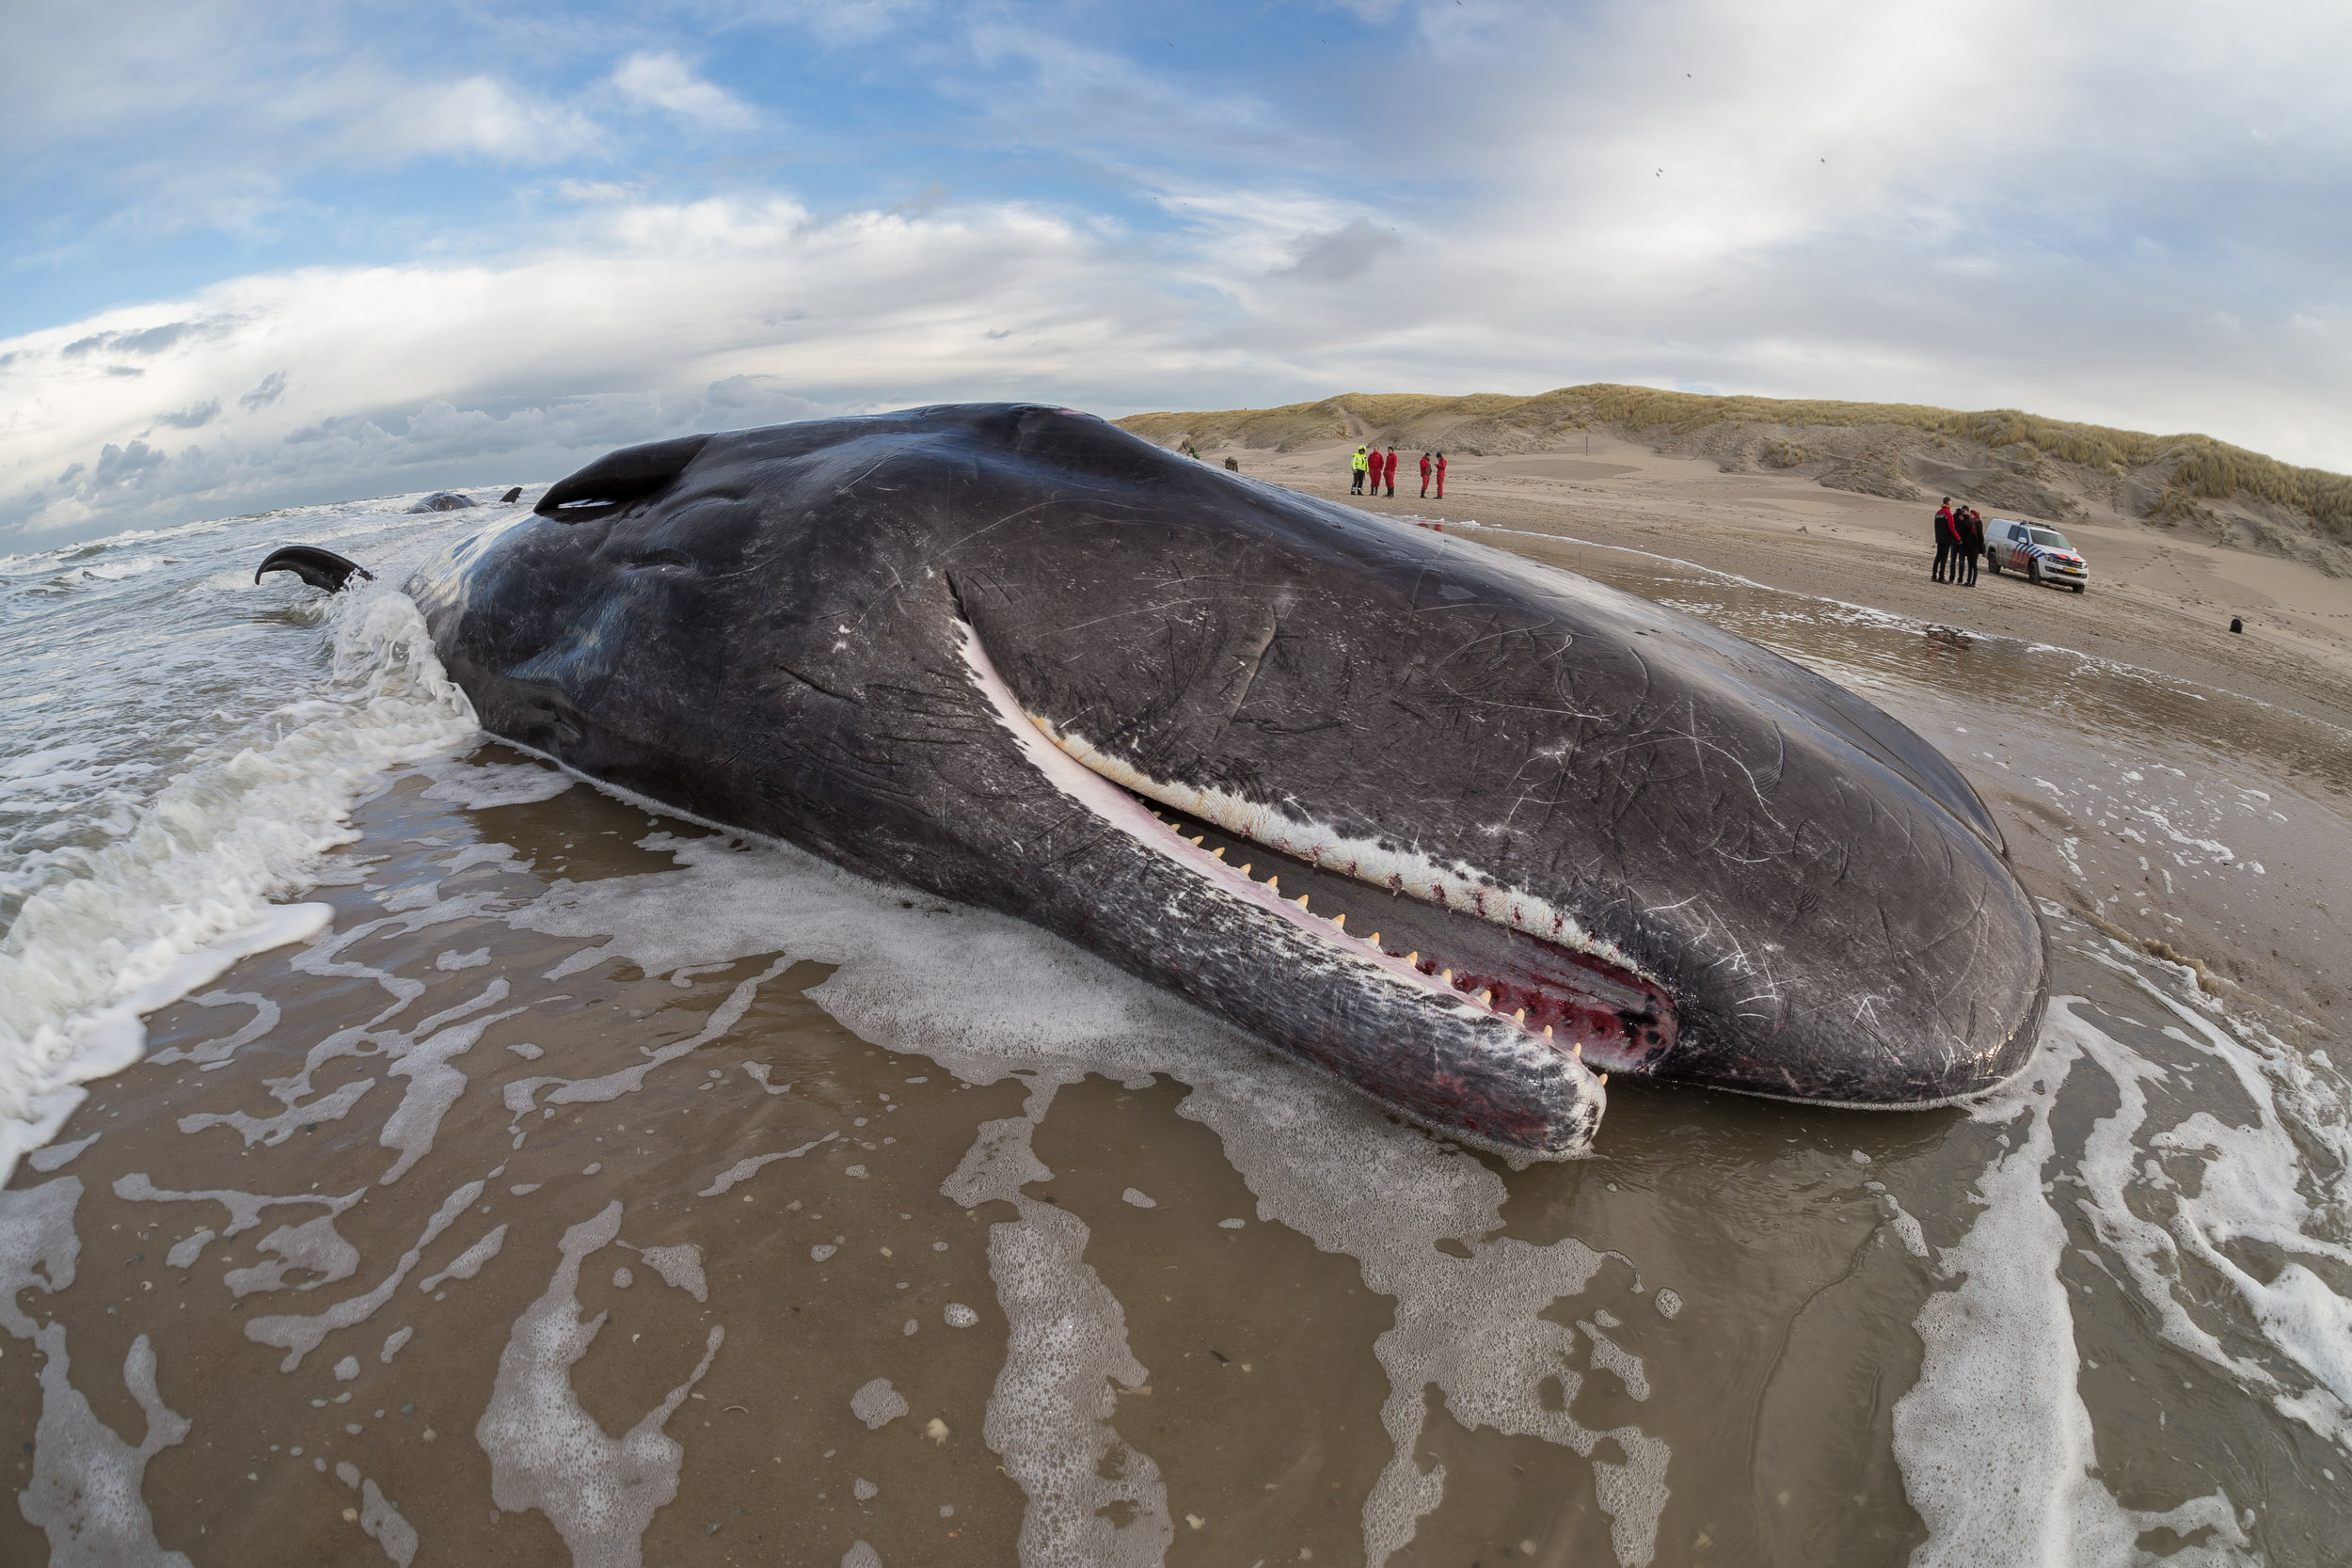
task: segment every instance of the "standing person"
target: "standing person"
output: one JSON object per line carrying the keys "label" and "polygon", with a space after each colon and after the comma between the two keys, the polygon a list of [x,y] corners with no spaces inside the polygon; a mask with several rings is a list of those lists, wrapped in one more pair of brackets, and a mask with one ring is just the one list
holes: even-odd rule
{"label": "standing person", "polygon": [[1368,462],[1367,450],[1363,447],[1359,447],[1353,455],[1351,494],[1364,494]]}
{"label": "standing person", "polygon": [[1398,460],[1398,453],[1391,442],[1384,454],[1384,480],[1387,496],[1393,498]]}
{"label": "standing person", "polygon": [[1445,476],[1447,468],[1447,460],[1443,451],[1437,452],[1435,467],[1436,489],[1436,499],[1442,500],[1444,494]]}
{"label": "standing person", "polygon": [[1953,516],[1950,499],[1947,495],[1934,515],[1933,524],[1935,549],[1934,563],[1931,572],[1931,580],[1940,583],[1947,581],[1947,574],[1954,566],[1954,549]]}
{"label": "standing person", "polygon": [[1979,513],[1971,505],[1964,508],[1963,527],[1962,541],[1966,586],[1977,586],[1979,575],[1979,559],[1983,553],[1986,544],[1984,522]]}
{"label": "standing person", "polygon": [[1421,493],[1422,499],[1428,499],[1433,467],[1430,451],[1424,451],[1420,459],[1420,470],[1422,483]]}

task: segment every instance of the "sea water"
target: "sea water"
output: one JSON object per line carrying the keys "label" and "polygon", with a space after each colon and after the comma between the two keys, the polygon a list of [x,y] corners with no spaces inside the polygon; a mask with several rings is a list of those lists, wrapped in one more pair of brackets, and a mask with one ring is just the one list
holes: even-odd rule
{"label": "sea water", "polygon": [[[0,1515],[5,1560],[436,1560],[1136,1562],[2323,1562],[2338,1559],[2352,1422],[2352,1195],[2328,901],[2352,857],[2342,735],[2216,689],[1768,590],[1631,552],[1582,551],[1578,565],[1779,648],[1865,691],[1943,746],[1993,803],[2053,936],[2054,1002],[2034,1068],[2006,1092],[1959,1111],[1869,1117],[1617,1083],[1595,1159],[1515,1172],[1403,1125],[1195,1011],[1019,923],[853,879],[791,849],[686,824],[482,739],[396,586],[406,565],[501,514],[405,515],[404,498],[199,525],[0,560],[0,1404],[20,1506]],[[332,599],[251,567],[291,541],[326,544],[374,568],[377,581]]]}

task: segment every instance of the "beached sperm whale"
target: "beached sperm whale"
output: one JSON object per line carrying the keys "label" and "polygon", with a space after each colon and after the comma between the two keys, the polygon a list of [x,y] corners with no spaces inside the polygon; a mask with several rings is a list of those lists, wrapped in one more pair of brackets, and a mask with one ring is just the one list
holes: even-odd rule
{"label": "beached sperm whale", "polygon": [[1914,733],[1841,687],[1706,623],[1565,573],[1171,455],[1095,418],[1051,407],[972,404],[672,440],[613,452],[551,487],[534,510],[456,546],[410,582],[442,658],[490,732],[692,815],[790,840],[848,868],[1034,921],[1469,1144],[1546,1158],[1584,1148],[1605,1104],[1597,1069],[1839,1105],[1929,1106],[1988,1089],[2025,1065],[2045,1001],[2045,937],[1989,814],[1956,768]]}

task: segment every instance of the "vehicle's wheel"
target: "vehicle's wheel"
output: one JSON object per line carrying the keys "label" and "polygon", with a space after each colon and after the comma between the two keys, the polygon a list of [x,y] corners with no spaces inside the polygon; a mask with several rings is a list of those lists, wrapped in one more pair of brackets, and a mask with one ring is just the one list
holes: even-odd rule
{"label": "vehicle's wheel", "polygon": [[1999,557],[1989,550],[1986,555],[1987,567],[1992,574],[1998,575],[2002,572],[2002,568]]}
{"label": "vehicle's wheel", "polygon": [[2085,592],[2086,585],[2082,584],[2075,584],[2072,586],[2072,593],[2079,594]]}
{"label": "vehicle's wheel", "polygon": [[2035,587],[2042,586],[2042,578],[2038,561],[2029,562],[2027,569],[2028,582]]}

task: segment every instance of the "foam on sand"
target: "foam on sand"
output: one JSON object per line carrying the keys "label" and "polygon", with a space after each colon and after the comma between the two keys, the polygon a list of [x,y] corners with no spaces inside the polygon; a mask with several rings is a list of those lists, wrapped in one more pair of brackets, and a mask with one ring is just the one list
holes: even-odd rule
{"label": "foam on sand", "polygon": [[1987,1563],[2119,1567],[2142,1560],[2137,1538],[2158,1527],[2205,1537],[2168,1560],[2186,1565],[2251,1561],[2232,1501],[2219,1492],[2160,1513],[2129,1511],[2090,1473],[2096,1463],[2090,1418],[2078,1390],[2073,1311],[2058,1267],[2068,1241],[2064,1225],[2043,1196],[2044,1170],[2056,1154],[2050,1114],[2060,1085],[2097,1033],[2076,1016],[2078,998],[2054,1000],[2036,1067],[2018,1086],[1979,1112],[1986,1119],[2024,1118],[2025,1127],[1976,1183],[1984,1209],[1961,1244],[1943,1252],[1943,1269],[1962,1283],[1931,1298],[1916,1323],[1927,1353],[1919,1380],[1894,1408],[1894,1447],[1910,1497],[1931,1533],[1912,1560],[1915,1568]]}
{"label": "foam on sand", "polygon": [[691,1375],[617,1439],[608,1434],[581,1404],[569,1374],[604,1326],[604,1314],[583,1323],[576,1292],[583,1260],[617,1238],[624,1206],[617,1199],[594,1217],[567,1228],[559,1245],[561,1259],[544,1293],[514,1323],[487,1405],[476,1426],[475,1437],[490,1460],[493,1499],[505,1512],[536,1509],[548,1514],[580,1568],[640,1568],[643,1534],[658,1511],[675,1497],[685,1449],[660,1429],[710,1368],[725,1334],[723,1325],[710,1328],[706,1352]]}
{"label": "foam on sand", "polygon": [[16,1304],[19,1291],[35,1286],[53,1295],[72,1286],[81,1246],[72,1223],[84,1188],[79,1177],[67,1176],[28,1190],[0,1192],[0,1329],[34,1343],[40,1354],[41,1410],[33,1445],[32,1474],[18,1501],[24,1518],[49,1535],[52,1563],[74,1567],[190,1568],[186,1556],[161,1548],[142,1491],[147,1465],[155,1453],[185,1439],[192,1422],[167,1407],[156,1387],[156,1355],[146,1334],[133,1339],[123,1364],[123,1386],[146,1419],[143,1439],[134,1447],[98,1418],[84,1394],[72,1386],[65,1325],[57,1322],[37,1323]]}

